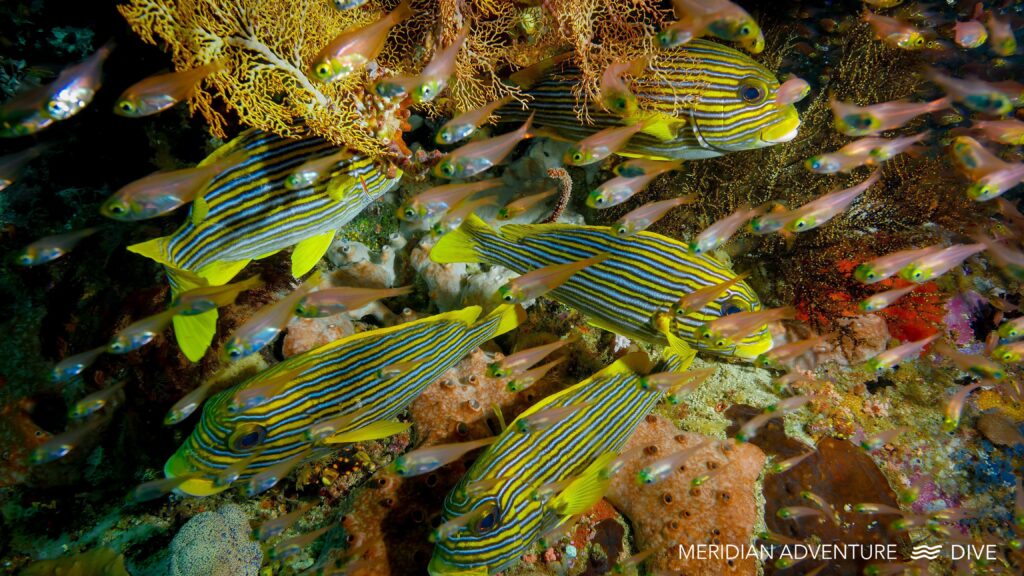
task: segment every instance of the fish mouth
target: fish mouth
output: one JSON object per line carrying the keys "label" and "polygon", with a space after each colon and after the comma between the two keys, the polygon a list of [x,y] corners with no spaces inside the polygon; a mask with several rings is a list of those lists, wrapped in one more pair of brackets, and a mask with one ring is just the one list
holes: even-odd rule
{"label": "fish mouth", "polygon": [[[188,479],[175,488],[174,492],[180,495],[199,497],[213,495],[225,490],[230,486],[216,486],[213,480],[199,477]],[[164,469],[165,477],[174,478],[196,474],[197,470],[189,463],[182,451],[186,448],[183,446],[166,461]]]}
{"label": "fish mouth", "polygon": [[770,144],[777,144],[791,141],[797,137],[800,124],[800,119],[794,106],[790,105],[783,112],[783,117],[775,124],[763,130],[760,135],[761,140]]}

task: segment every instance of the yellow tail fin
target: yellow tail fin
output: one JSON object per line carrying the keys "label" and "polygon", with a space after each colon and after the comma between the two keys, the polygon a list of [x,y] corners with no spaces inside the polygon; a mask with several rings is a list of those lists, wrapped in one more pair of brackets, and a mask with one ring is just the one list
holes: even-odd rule
{"label": "yellow tail fin", "polygon": [[498,233],[487,223],[474,214],[470,214],[458,228],[444,235],[430,251],[430,259],[438,263],[486,262],[485,257],[480,251],[479,238],[490,236],[498,237]]}

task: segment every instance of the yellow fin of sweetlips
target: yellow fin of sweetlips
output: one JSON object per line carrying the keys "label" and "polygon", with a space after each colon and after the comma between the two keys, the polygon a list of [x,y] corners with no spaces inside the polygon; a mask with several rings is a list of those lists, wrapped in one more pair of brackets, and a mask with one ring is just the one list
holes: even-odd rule
{"label": "yellow fin of sweetlips", "polygon": [[456,263],[483,262],[483,256],[479,252],[479,239],[485,237],[493,237],[498,235],[497,231],[476,215],[471,213],[462,223],[459,227],[445,234],[432,248],[429,255],[434,262],[441,263]]}
{"label": "yellow fin of sweetlips", "polygon": [[618,455],[614,452],[607,452],[597,457],[585,470],[551,501],[551,506],[559,515],[570,516],[586,512],[600,501],[609,487],[611,480],[601,473]]}
{"label": "yellow fin of sweetlips", "polygon": [[668,314],[661,314],[654,321],[655,328],[668,340],[668,346],[667,350],[678,357],[683,363],[676,371],[679,372],[687,370],[696,356],[696,351],[686,342],[674,334],[671,329],[671,320]]}
{"label": "yellow fin of sweetlips", "polygon": [[500,320],[492,335],[494,337],[501,335],[514,329],[526,320],[526,314],[524,309],[518,304],[503,304],[495,309],[484,318],[480,320],[480,323],[485,323],[496,316],[500,316]]}
{"label": "yellow fin of sweetlips", "polygon": [[172,322],[177,343],[184,354],[191,362],[197,362],[202,359],[211,344],[216,331],[218,312],[214,309],[195,315],[185,316],[177,315],[173,317]]}
{"label": "yellow fin of sweetlips", "polygon": [[671,115],[659,113],[647,113],[637,118],[633,118],[623,121],[627,125],[635,124],[643,122],[645,125],[640,132],[654,137],[664,142],[669,142],[677,139],[680,131],[688,122]]}
{"label": "yellow fin of sweetlips", "polygon": [[508,241],[515,242],[519,241],[539,233],[544,233],[565,230],[579,230],[584,227],[572,224],[563,224],[554,223],[550,224],[512,224],[501,227],[500,235]]}
{"label": "yellow fin of sweetlips", "polygon": [[[200,478],[190,478],[175,488],[176,493],[199,497],[213,495],[228,489],[230,485],[217,486],[212,479]],[[195,472],[193,468],[189,466],[186,459],[180,454],[184,447],[180,447],[165,463],[164,471],[167,478],[172,478],[186,476]]]}
{"label": "yellow fin of sweetlips", "polygon": [[217,286],[225,284],[231,281],[251,260],[244,260],[228,262],[218,261],[204,266],[197,271],[196,275],[206,280],[208,286]]}
{"label": "yellow fin of sweetlips", "polygon": [[298,243],[293,249],[291,270],[294,277],[298,278],[304,275],[314,268],[327,252],[336,234],[334,230],[306,239]]}
{"label": "yellow fin of sweetlips", "polygon": [[173,266],[167,259],[165,247],[167,242],[167,237],[159,237],[140,243],[128,246],[127,250],[151,259],[162,265],[169,266]]}
{"label": "yellow fin of sweetlips", "polygon": [[202,196],[197,196],[193,202],[191,208],[191,221],[192,225],[197,226],[205,219],[209,212],[209,206],[204,197]]}
{"label": "yellow fin of sweetlips", "polygon": [[391,420],[384,420],[375,422],[361,428],[337,434],[327,438],[323,441],[328,444],[351,443],[380,439],[395,435],[408,430],[412,424],[410,423]]}
{"label": "yellow fin of sweetlips", "polygon": [[253,260],[260,260],[268,258],[280,252],[280,250],[275,250],[270,252],[256,256]]}
{"label": "yellow fin of sweetlips", "polygon": [[340,174],[329,181],[326,188],[326,194],[333,200],[339,202],[347,200],[351,192],[355,191],[357,186],[363,186],[356,178],[349,174]]}
{"label": "yellow fin of sweetlips", "polygon": [[596,379],[613,375],[646,374],[651,370],[651,363],[646,353],[642,351],[628,353],[588,378],[570,387],[549,396],[533,405],[518,416],[513,422],[545,409],[562,397],[573,393],[580,388],[589,384]]}

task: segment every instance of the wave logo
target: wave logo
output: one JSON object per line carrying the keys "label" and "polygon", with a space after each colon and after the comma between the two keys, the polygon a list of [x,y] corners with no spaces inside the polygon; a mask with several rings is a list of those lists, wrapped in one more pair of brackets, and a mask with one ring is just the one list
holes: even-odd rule
{"label": "wave logo", "polygon": [[931,546],[923,544],[919,544],[914,546],[909,557],[913,560],[920,560],[924,559],[929,560],[934,560],[938,558],[942,550],[942,546],[938,544]]}

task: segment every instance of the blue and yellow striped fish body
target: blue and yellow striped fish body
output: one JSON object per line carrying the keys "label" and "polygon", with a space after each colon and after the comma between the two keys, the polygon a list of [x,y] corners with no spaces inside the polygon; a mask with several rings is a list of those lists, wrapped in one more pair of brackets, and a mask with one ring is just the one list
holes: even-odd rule
{"label": "blue and yellow striped fish body", "polygon": [[[309,451],[310,458],[322,455],[331,448],[308,441],[306,432],[312,424],[350,414],[358,414],[346,427],[335,432],[343,433],[395,418],[430,384],[482,343],[517,326],[523,315],[521,307],[504,305],[480,320],[481,309],[475,306],[392,327],[359,333],[286,360],[235,387],[215,395],[204,406],[200,420],[190,436],[165,465],[165,473],[169,478],[199,473],[201,477],[184,482],[179,488],[181,492],[199,496],[213,494],[225,488],[215,485],[213,479],[233,464],[252,457],[239,480],[245,480],[260,471]],[[296,373],[275,396],[264,403],[239,412],[229,409],[237,390],[257,387],[285,371]],[[381,368],[412,362],[412,366],[394,374]]]}
{"label": "blue and yellow striped fish body", "polygon": [[517,102],[498,110],[502,121],[521,123],[533,112],[535,125],[557,130],[560,135],[572,140],[580,140],[604,128],[635,124],[652,116],[660,120],[632,138],[621,153],[625,155],[658,159],[700,159],[732,152],[764,147],[791,140],[796,137],[800,121],[793,104],[779,105],[775,98],[780,84],[772,73],[743,53],[708,40],[695,40],[675,49],[658,52],[649,63],[645,74],[633,80],[631,89],[638,99],[639,112],[636,118],[624,118],[606,111],[600,102],[591,102],[586,111],[591,123],[581,122],[576,113],[577,101],[574,92],[582,81],[580,70],[568,65],[556,68],[525,92],[530,98],[525,109]]}
{"label": "blue and yellow striped fish body", "polygon": [[[230,281],[250,260],[268,256],[293,245],[292,272],[298,277],[309,271],[327,250],[336,231],[379,197],[397,185],[402,173],[388,174],[388,168],[369,158],[353,155],[339,161],[330,174],[312,187],[295,190],[285,187],[285,180],[304,162],[336,153],[338,149],[322,138],[287,139],[257,130],[249,130],[219,149],[205,160],[205,164],[236,154],[245,154],[245,159],[217,175],[191,207],[187,221],[172,235],[129,246],[129,250],[146,256],[164,265],[174,292],[179,293],[198,286],[223,284]],[[209,345],[215,329],[216,310],[201,315],[175,318],[174,323],[179,343],[187,356],[194,361],[202,357]]]}
{"label": "blue and yellow striped fish body", "polygon": [[[735,275],[708,255],[691,255],[680,241],[646,231],[627,237],[618,237],[609,228],[559,224],[507,225],[496,231],[477,216],[471,215],[460,227],[441,238],[429,254],[435,262],[479,262],[501,266],[521,274],[547,265],[566,263],[605,253],[611,257],[574,274],[567,282],[545,295],[586,314],[592,324],[624,336],[660,345],[670,345],[664,333],[656,327],[655,317],[668,311],[673,303],[693,291],[733,279]],[[708,342],[694,337],[694,331],[705,323],[730,313],[761,309],[759,298],[745,282],[739,282],[703,309],[686,316],[676,316],[669,323],[672,333],[694,348],[724,356],[751,360],[772,347],[771,337],[766,327],[736,342]]]}
{"label": "blue and yellow striped fish body", "polygon": [[[503,570],[516,561],[544,533],[567,518],[548,505],[531,497],[538,487],[577,476],[602,455],[619,452],[640,423],[656,407],[662,393],[641,389],[639,376],[649,372],[680,371],[688,368],[690,360],[670,355],[651,370],[645,353],[635,351],[582,382],[542,400],[519,416],[517,421],[541,410],[586,404],[584,408],[549,428],[523,433],[513,422],[474,463],[445,500],[444,521],[493,505],[493,513],[451,537],[438,539],[428,570],[431,576],[483,576]],[[465,488],[472,482],[503,479],[485,493],[467,494]]]}

